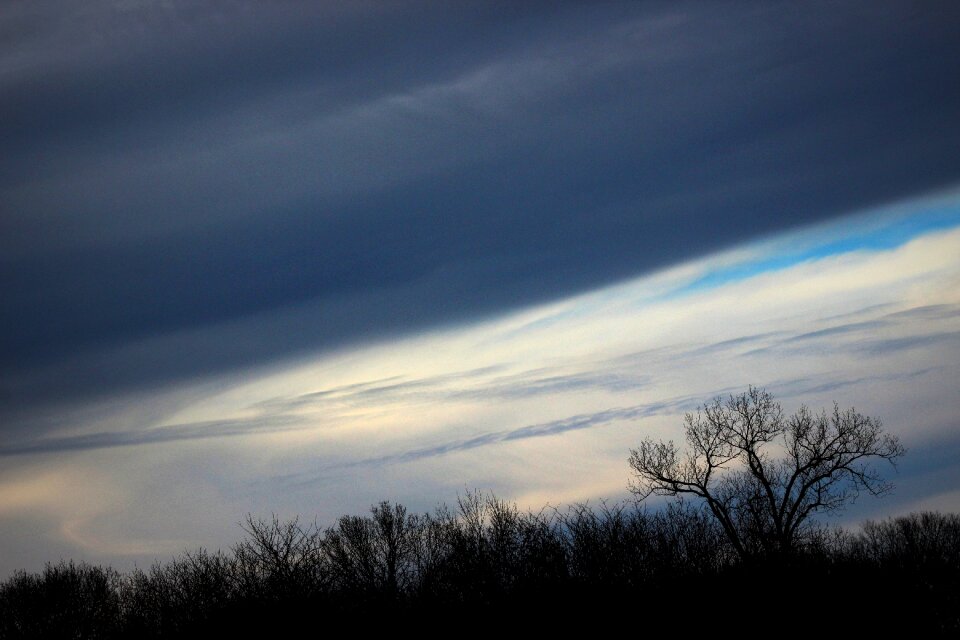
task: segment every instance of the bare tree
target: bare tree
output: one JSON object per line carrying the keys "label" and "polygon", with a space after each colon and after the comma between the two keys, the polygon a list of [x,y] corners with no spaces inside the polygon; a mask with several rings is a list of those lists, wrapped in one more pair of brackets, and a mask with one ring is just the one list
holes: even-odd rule
{"label": "bare tree", "polygon": [[645,440],[631,452],[629,463],[635,474],[629,489],[643,500],[651,495],[699,498],[721,525],[732,546],[742,558],[758,552],[791,552],[817,512],[835,512],[853,501],[862,490],[878,496],[891,490],[891,485],[883,480],[873,463],[884,460],[892,464],[906,451],[897,438],[882,431],[881,422],[851,409],[841,411],[835,403],[833,411],[815,414],[805,407],[787,419],[769,392],[751,386],[748,391],[724,400],[718,397],[695,413],[685,415],[686,452],[672,441]]}
{"label": "bare tree", "polygon": [[371,596],[379,595],[392,601],[411,589],[417,577],[418,544],[424,526],[423,517],[407,513],[406,507],[384,501],[370,509],[372,517],[342,516],[336,526],[326,530],[323,540],[323,549],[330,562],[334,577],[339,587],[348,592],[364,593]]}
{"label": "bare tree", "polygon": [[252,593],[263,590],[275,597],[289,594],[308,595],[324,588],[327,576],[321,549],[321,534],[314,523],[304,527],[297,518],[283,522],[275,515],[268,521],[248,515],[242,526],[248,537],[234,547],[233,553],[237,566],[237,572],[243,589]]}

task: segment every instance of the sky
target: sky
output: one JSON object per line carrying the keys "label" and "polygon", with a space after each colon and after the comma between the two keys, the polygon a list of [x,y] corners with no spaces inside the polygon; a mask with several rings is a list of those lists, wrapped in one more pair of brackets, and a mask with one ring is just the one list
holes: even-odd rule
{"label": "sky", "polygon": [[628,450],[646,436],[679,438],[684,413],[715,397],[763,385],[789,410],[849,405],[880,419],[910,450],[891,477],[897,491],[881,500],[862,500],[839,517],[842,523],[924,509],[960,510],[960,105],[960,8],[949,2],[564,3],[45,1],[0,4],[0,576],[62,557],[139,567],[195,547],[226,548],[242,534],[237,525],[246,514],[316,517],[321,525],[387,498],[424,511],[474,488],[532,507],[628,497]]}

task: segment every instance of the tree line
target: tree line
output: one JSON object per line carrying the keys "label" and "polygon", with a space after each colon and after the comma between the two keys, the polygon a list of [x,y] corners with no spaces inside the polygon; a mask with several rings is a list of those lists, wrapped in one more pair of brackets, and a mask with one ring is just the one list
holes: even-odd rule
{"label": "tree line", "polygon": [[[877,422],[850,410],[814,414],[804,409],[788,419],[765,391],[750,388],[746,393],[710,404],[686,418],[686,447],[648,440],[631,453],[632,487],[639,500],[527,511],[489,494],[470,492],[431,513],[411,513],[401,505],[382,501],[365,516],[343,516],[328,528],[294,519],[246,517],[243,538],[227,550],[196,550],[124,575],[109,567],[62,561],[36,573],[19,572],[0,584],[0,638],[134,638],[189,637],[214,634],[247,637],[332,629],[345,623],[356,633],[414,631],[421,635],[484,630],[501,633],[522,628],[559,631],[614,629],[626,622],[648,632],[740,629],[746,636],[787,625],[825,632],[899,629],[944,634],[960,632],[960,515],[929,512],[865,523],[857,532],[828,526],[814,516],[847,505],[860,490],[880,494],[888,488],[874,462],[892,462],[905,451]],[[672,499],[650,506],[641,500],[656,493]]]}

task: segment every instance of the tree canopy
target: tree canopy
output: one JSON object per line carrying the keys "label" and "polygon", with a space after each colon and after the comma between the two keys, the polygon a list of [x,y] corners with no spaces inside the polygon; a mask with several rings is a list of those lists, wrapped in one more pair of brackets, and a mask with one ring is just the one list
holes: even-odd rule
{"label": "tree canopy", "polygon": [[879,496],[893,488],[882,476],[875,462],[894,462],[906,452],[896,436],[884,432],[880,421],[852,409],[841,410],[835,403],[832,411],[813,412],[805,406],[788,418],[769,392],[751,386],[747,391],[724,400],[719,397],[685,417],[685,451],[672,441],[645,440],[631,452],[629,463],[635,474],[629,488],[643,500],[651,495],[699,498],[719,522],[734,548],[742,557],[761,552],[789,552],[817,513],[836,511],[851,503],[863,491]]}

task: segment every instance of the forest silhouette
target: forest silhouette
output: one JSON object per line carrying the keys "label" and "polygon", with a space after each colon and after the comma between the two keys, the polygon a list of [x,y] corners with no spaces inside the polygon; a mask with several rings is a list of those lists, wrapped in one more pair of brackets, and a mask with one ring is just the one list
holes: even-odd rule
{"label": "forest silhouette", "polygon": [[[952,636],[960,630],[960,514],[925,512],[864,523],[858,530],[839,528],[814,517],[844,507],[863,489],[879,495],[891,487],[874,463],[893,462],[906,451],[877,421],[852,410],[814,413],[804,409],[787,418],[766,391],[754,389],[707,405],[686,419],[687,447],[647,440],[630,455],[631,487],[640,499],[657,493],[669,499],[652,505],[639,500],[522,510],[515,504],[478,491],[466,491],[453,507],[442,506],[431,513],[410,513],[403,505],[380,502],[365,516],[342,516],[332,525],[250,516],[241,524],[245,536],[228,550],[186,552],[167,562],[123,574],[111,568],[63,560],[36,573],[18,572],[0,584],[0,638],[78,638],[267,637],[303,632],[458,634],[466,632],[601,632],[625,628],[652,635],[697,632],[732,632],[749,636],[790,631],[827,634],[901,631]],[[803,512],[806,517],[787,521],[784,514]]]}

